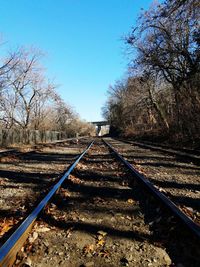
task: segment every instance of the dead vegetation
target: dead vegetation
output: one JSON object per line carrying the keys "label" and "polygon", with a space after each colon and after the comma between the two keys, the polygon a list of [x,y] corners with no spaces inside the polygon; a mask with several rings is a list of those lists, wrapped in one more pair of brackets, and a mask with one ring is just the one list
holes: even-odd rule
{"label": "dead vegetation", "polygon": [[138,19],[136,26],[132,28],[130,33],[125,39],[130,60],[128,78],[119,81],[109,88],[108,92],[109,96],[103,110],[104,117],[111,122],[111,134],[116,135],[137,136],[146,135],[164,139],[193,141],[195,142],[199,140],[200,130],[200,92],[199,37],[199,24],[200,4],[197,0],[181,1],[178,6],[176,0],[168,1],[161,3],[155,3],[146,11],[142,11]]}

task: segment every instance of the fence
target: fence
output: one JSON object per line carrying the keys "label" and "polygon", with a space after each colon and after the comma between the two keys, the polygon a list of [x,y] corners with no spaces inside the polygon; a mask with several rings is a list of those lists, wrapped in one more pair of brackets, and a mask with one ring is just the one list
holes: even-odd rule
{"label": "fence", "polygon": [[69,136],[68,134],[64,132],[50,131],[28,130],[24,130],[14,129],[10,130],[6,129],[0,129],[0,146],[2,147],[6,147],[15,144],[26,144],[26,145],[30,144],[32,145],[40,143],[52,142],[53,141],[65,139],[74,136]]}

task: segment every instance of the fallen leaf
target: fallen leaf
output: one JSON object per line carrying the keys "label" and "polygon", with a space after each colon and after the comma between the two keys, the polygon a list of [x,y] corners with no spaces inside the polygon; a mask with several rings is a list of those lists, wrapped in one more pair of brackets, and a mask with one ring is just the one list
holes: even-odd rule
{"label": "fallen leaf", "polygon": [[28,239],[29,243],[33,243],[38,237],[38,233],[37,232],[33,232],[33,233]]}
{"label": "fallen leaf", "polygon": [[75,184],[79,184],[83,182],[78,178],[72,175],[70,175],[68,179],[69,180],[73,183]]}
{"label": "fallen leaf", "polygon": [[103,231],[99,230],[101,231],[96,232],[100,235],[103,236],[103,237],[107,235],[107,233]]}
{"label": "fallen leaf", "polygon": [[84,254],[93,253],[95,248],[94,244],[92,244],[84,246],[83,251]]}
{"label": "fallen leaf", "polygon": [[97,241],[97,246],[103,246],[105,244],[105,240],[103,239],[101,239]]}
{"label": "fallen leaf", "polygon": [[133,204],[134,202],[134,200],[132,199],[128,199],[127,201],[129,204]]}
{"label": "fallen leaf", "polygon": [[43,233],[44,232],[50,231],[51,229],[47,227],[44,227],[37,229],[37,232]]}
{"label": "fallen leaf", "polygon": [[9,156],[1,157],[0,160],[0,162],[7,163],[12,162],[10,163],[14,162],[18,162],[19,160],[15,155],[11,155]]}
{"label": "fallen leaf", "polygon": [[83,170],[87,168],[87,166],[81,163],[78,163],[78,164],[76,168],[78,169],[82,169]]}
{"label": "fallen leaf", "polygon": [[96,254],[104,258],[109,257],[110,253],[106,250],[102,249],[101,251]]}
{"label": "fallen leaf", "polygon": [[70,237],[72,233],[71,233],[74,228],[75,227],[71,227],[67,230],[66,235],[68,237]]}
{"label": "fallen leaf", "polygon": [[25,266],[32,266],[32,262],[30,258],[28,256],[25,262],[24,261]]}
{"label": "fallen leaf", "polygon": [[4,218],[3,222],[0,222],[0,236],[2,236],[11,229],[14,224],[18,222],[18,221],[13,218],[9,218],[9,219]]}
{"label": "fallen leaf", "polygon": [[67,198],[65,197],[70,197],[71,194],[70,193],[68,190],[61,188],[60,189],[59,194],[60,192],[61,196]]}
{"label": "fallen leaf", "polygon": [[1,236],[5,233],[10,229],[11,229],[12,225],[8,224],[6,224],[6,223],[2,225],[0,230],[0,234]]}

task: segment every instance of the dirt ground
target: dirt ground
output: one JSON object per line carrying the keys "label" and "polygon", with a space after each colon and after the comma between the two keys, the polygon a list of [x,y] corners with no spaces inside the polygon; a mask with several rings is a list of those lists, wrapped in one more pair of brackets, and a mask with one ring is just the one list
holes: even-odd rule
{"label": "dirt ground", "polygon": [[[176,221],[172,215],[150,196],[136,183],[131,175],[113,156],[100,140],[96,140],[95,144],[81,161],[60,190],[42,214],[31,233],[27,242],[19,254],[15,266],[66,266],[70,267],[113,266],[169,266],[173,267],[200,266],[198,249],[199,243],[185,228]],[[120,148],[124,151],[128,148],[124,146]]]}

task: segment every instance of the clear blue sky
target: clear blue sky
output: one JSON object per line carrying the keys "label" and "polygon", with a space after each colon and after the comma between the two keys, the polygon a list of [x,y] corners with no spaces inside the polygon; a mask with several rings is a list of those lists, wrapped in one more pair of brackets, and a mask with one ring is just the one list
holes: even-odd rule
{"label": "clear blue sky", "polygon": [[106,92],[109,85],[122,77],[126,70],[127,60],[124,55],[124,44],[121,37],[128,33],[134,25],[141,8],[147,8],[152,1],[150,0],[0,0],[0,33],[6,42],[6,48],[11,48],[19,46],[31,46],[38,47],[46,53],[44,64],[47,69],[47,76],[51,79],[55,78],[55,82],[60,85],[58,91],[64,100],[70,104],[80,115],[84,119],[88,121],[93,121],[102,119],[101,114],[101,108],[106,100]]}

